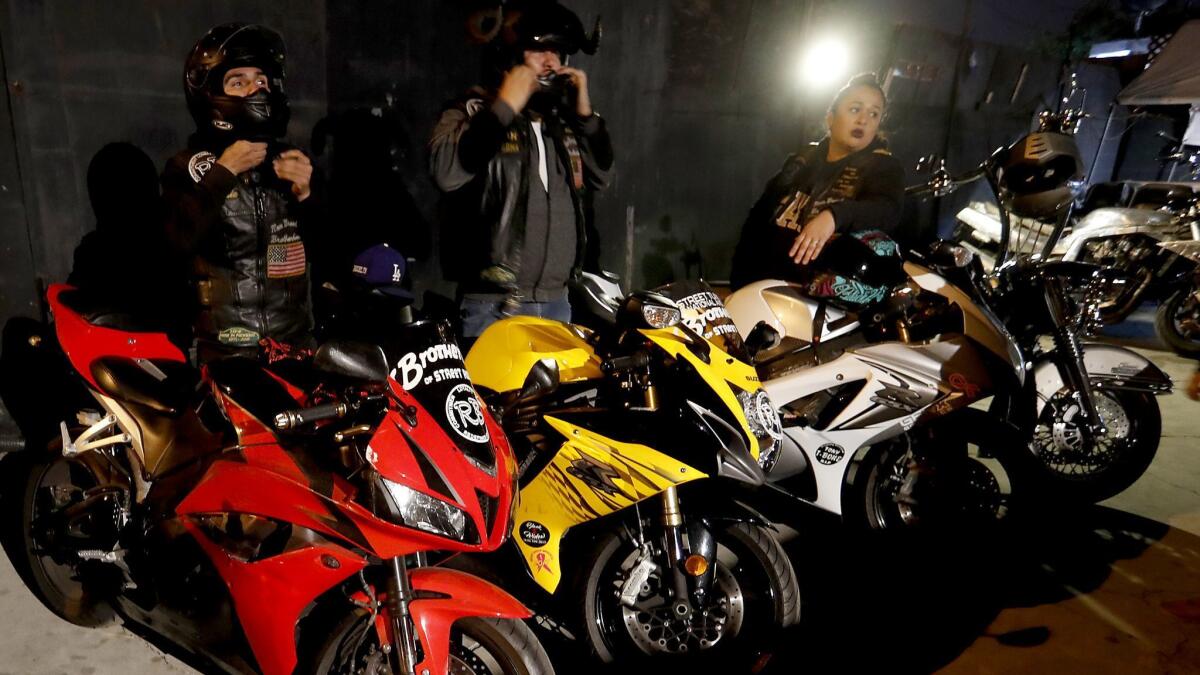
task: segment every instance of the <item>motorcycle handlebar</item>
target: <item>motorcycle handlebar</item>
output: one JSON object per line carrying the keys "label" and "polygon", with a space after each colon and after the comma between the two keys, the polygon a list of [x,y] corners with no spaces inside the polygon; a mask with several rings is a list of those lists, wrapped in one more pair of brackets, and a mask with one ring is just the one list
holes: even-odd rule
{"label": "motorcycle handlebar", "polygon": [[905,188],[905,196],[911,196],[932,193],[937,193],[941,196],[952,192],[962,185],[976,181],[986,174],[988,163],[984,163],[958,176],[950,176],[940,179],[936,175],[927,182]]}
{"label": "motorcycle handlebar", "polygon": [[621,357],[613,357],[602,362],[601,367],[602,371],[609,373],[638,369],[648,366],[650,362],[650,358],[648,354],[644,352],[638,352],[632,355]]}
{"label": "motorcycle handlebar", "polygon": [[329,419],[342,418],[347,412],[347,407],[345,403],[338,402],[279,412],[274,419],[274,424],[277,430],[284,431],[294,429],[300,426],[319,421]]}

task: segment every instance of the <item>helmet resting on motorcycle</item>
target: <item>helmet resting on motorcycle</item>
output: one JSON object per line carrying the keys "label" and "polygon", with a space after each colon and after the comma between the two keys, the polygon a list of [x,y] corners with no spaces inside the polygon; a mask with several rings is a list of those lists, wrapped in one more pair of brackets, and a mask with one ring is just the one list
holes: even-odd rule
{"label": "helmet resting on motorcycle", "polygon": [[1052,220],[1073,197],[1069,183],[1082,176],[1082,162],[1074,137],[1063,133],[1042,131],[1029,134],[998,153],[998,182],[1007,206],[1012,213],[1021,217]]}
{"label": "helmet resting on motorcycle", "polygon": [[[185,94],[189,110],[200,131],[233,141],[243,139],[264,141],[282,137],[286,132],[290,111],[284,86],[285,72],[285,50],[282,38],[277,32],[261,25],[229,23],[214,27],[196,43],[186,60],[184,75]],[[229,70],[240,67],[254,67],[263,71],[269,82],[269,90],[260,90],[244,97],[225,94],[224,79]]]}
{"label": "helmet resting on motorcycle", "polygon": [[848,311],[856,311],[883,300],[892,289],[907,282],[907,278],[896,242],[879,230],[868,230],[833,237],[809,267],[810,276],[805,284],[808,296],[828,300],[832,304]]}

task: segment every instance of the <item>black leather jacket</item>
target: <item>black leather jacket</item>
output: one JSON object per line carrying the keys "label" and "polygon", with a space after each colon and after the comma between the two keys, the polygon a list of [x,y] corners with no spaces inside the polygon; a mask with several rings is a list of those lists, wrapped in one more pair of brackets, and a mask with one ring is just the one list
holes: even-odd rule
{"label": "black leather jacket", "polygon": [[[512,289],[500,287],[485,278],[484,271],[499,266],[513,272],[520,269],[525,227],[525,215],[531,172],[530,146],[532,130],[526,115],[515,115],[509,106],[478,89],[444,109],[430,140],[430,170],[438,186],[443,190],[441,252],[443,271],[448,279],[459,282],[463,292],[502,293]],[[546,117],[546,135],[553,140],[554,150],[566,166],[578,166],[579,176],[570,186],[576,215],[576,247],[575,268],[599,266],[593,226],[589,218],[588,192],[606,187],[613,164],[612,144],[603,120],[597,116],[581,121],[568,114],[568,119]]]}
{"label": "black leather jacket", "polygon": [[269,159],[258,168],[236,176],[216,162],[217,149],[208,149],[193,140],[192,146],[169,160],[162,176],[163,195],[168,208],[167,232],[176,248],[193,257],[200,311],[196,326],[198,338],[232,348],[255,346],[262,337],[291,343],[305,340],[313,327],[308,269],[300,223],[311,219],[313,197],[297,203],[288,185],[274,176]]}

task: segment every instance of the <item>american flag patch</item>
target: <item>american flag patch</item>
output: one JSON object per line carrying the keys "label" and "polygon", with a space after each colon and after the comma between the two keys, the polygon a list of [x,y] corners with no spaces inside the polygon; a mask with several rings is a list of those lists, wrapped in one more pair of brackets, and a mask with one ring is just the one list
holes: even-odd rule
{"label": "american flag patch", "polygon": [[306,269],[306,260],[304,247],[301,241],[279,244],[269,244],[267,252],[267,278],[284,278],[302,275]]}

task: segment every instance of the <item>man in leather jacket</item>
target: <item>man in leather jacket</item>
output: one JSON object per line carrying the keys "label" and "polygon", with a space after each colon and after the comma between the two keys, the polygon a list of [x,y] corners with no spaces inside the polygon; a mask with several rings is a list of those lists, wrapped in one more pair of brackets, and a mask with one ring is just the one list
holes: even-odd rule
{"label": "man in leather jacket", "polygon": [[311,192],[312,164],[300,150],[283,146],[276,140],[285,134],[289,113],[284,89],[284,49],[279,35],[261,25],[227,24],[215,27],[197,43],[186,63],[185,86],[189,108],[198,126],[185,149],[168,161],[161,179],[167,210],[167,230],[174,247],[193,258],[200,307],[196,328],[200,361],[228,354],[255,354],[261,341],[268,339],[291,345],[310,346],[312,320],[308,269],[301,229],[315,216]]}
{"label": "man in leather jacket", "polygon": [[583,267],[596,265],[595,237],[589,237],[588,192],[606,186],[614,162],[611,143],[603,120],[593,111],[585,72],[565,65],[567,57],[581,48],[593,51],[576,16],[558,4],[541,4],[522,13],[512,26],[499,64],[507,69],[499,86],[491,91],[478,88],[443,111],[430,140],[430,171],[443,193],[442,261],[448,278],[459,283],[463,338],[474,338],[503,314],[522,314],[568,321],[571,313],[565,284]]}

